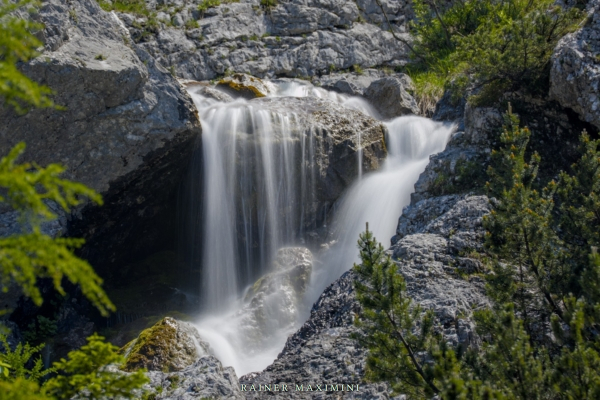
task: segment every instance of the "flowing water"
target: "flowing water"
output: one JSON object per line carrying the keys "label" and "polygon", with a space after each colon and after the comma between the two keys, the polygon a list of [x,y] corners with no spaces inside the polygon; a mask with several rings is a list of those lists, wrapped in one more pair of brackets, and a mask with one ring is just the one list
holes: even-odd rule
{"label": "flowing water", "polygon": [[[305,233],[325,222],[310,212],[315,199],[314,135],[309,127],[303,126],[295,110],[269,107],[259,102],[239,100],[229,103],[222,103],[195,93],[192,86],[189,91],[199,111],[203,128],[200,176],[193,176],[190,220],[195,229],[190,230],[191,238],[197,242],[192,248],[190,259],[202,266],[203,315],[197,324],[200,333],[211,345],[216,356],[227,366],[233,366],[239,376],[263,369],[271,363],[282,349],[289,334],[293,333],[307,317],[310,307],[326,287],[357,261],[356,242],[367,221],[378,239],[386,245],[393,234],[402,208],[408,204],[416,180],[427,164],[430,155],[443,150],[453,128],[418,117],[402,117],[386,122],[388,156],[381,170],[362,175],[362,151],[357,151],[358,179],[335,205],[334,220],[329,225],[330,237],[327,249],[317,254],[308,288],[302,301],[296,301],[285,285],[260,299],[260,314],[249,302],[252,284],[267,273],[277,249],[305,244]],[[378,118],[377,112],[363,99],[342,95],[294,81],[278,81],[273,86],[273,97],[321,97]],[[277,274],[268,276],[278,288]],[[257,328],[256,315],[261,317],[262,330]],[[194,200],[194,196],[202,198],[203,203]]]}

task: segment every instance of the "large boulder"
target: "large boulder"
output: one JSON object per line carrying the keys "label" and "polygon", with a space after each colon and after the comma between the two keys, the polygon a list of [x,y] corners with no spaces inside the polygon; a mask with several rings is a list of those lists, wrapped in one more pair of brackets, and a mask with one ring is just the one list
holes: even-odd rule
{"label": "large boulder", "polygon": [[564,107],[570,108],[577,112],[583,120],[600,128],[600,66],[598,56],[600,49],[600,7],[595,1],[590,10],[591,16],[587,24],[580,30],[564,37],[557,46],[552,57],[550,84],[550,97],[558,101]]}
{"label": "large boulder", "polygon": [[121,350],[126,358],[126,363],[122,368],[126,371],[133,371],[143,368],[149,369],[147,375],[150,379],[150,383],[144,388],[148,391],[149,398],[160,399],[210,399],[215,398],[231,400],[236,399],[243,399],[235,372],[232,367],[224,367],[211,353],[210,347],[200,336],[197,330],[191,324],[167,317],[140,333],[138,337]]}
{"label": "large boulder", "polygon": [[287,247],[278,251],[270,271],[255,282],[246,295],[244,307],[239,311],[240,325],[245,327],[244,339],[247,347],[258,349],[270,346],[273,339],[273,335],[280,331],[288,331],[296,326],[302,299],[310,280],[313,264],[312,254],[308,249],[300,247]]}
{"label": "large boulder", "polygon": [[410,114],[419,114],[419,109],[416,101],[409,92],[414,88],[412,81],[405,73],[398,76],[392,76],[383,78],[371,83],[364,93],[364,95],[376,108],[382,118],[389,119]]}
{"label": "large boulder", "polygon": [[123,347],[122,351],[126,360],[122,368],[126,371],[133,371],[143,368],[152,371],[172,372],[181,370],[193,364],[202,357],[210,354],[209,346],[200,336],[198,332],[191,324],[166,317],[153,326],[141,332],[138,337]]}
{"label": "large boulder", "polygon": [[83,253],[99,267],[117,262],[121,258],[153,247],[164,233],[165,227],[155,223],[154,218],[166,210],[191,156],[195,141],[202,129],[193,103],[183,88],[166,70],[144,51],[134,45],[129,33],[114,14],[103,11],[94,0],[49,0],[42,4],[36,17],[45,26],[40,35],[44,43],[42,54],[21,68],[32,79],[50,87],[54,92],[53,101],[63,109],[35,109],[22,116],[10,109],[0,108],[0,154],[6,154],[17,142],[26,141],[27,149],[20,161],[34,161],[39,164],[59,163],[65,166],[65,178],[84,183],[103,194],[104,207],[86,207],[77,211],[68,221],[68,233],[85,237],[89,243]]}
{"label": "large boulder", "polygon": [[330,100],[307,97],[305,98],[266,98],[253,100],[253,103],[271,110],[289,113],[292,109],[296,118],[295,128],[300,136],[306,136],[314,140],[312,151],[314,152],[310,168],[315,171],[314,203],[305,212],[304,220],[317,227],[330,210],[334,202],[338,200],[342,194],[357,178],[361,169],[363,173],[376,170],[380,167],[387,154],[385,143],[386,128],[382,123],[358,111],[347,108]]}

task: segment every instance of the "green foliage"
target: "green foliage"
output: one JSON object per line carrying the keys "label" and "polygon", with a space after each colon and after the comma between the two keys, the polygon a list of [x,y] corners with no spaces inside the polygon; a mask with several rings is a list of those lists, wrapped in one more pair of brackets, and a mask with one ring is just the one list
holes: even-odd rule
{"label": "green foliage", "polygon": [[25,342],[30,343],[40,343],[47,339],[55,335],[57,331],[57,324],[55,320],[38,315],[36,320],[28,324],[27,329],[23,333],[23,338]]}
{"label": "green foliage", "polygon": [[361,75],[365,72],[363,71],[362,67],[358,64],[354,64],[352,67],[353,70],[356,74]]}
{"label": "green foliage", "polygon": [[475,89],[476,95],[470,100],[479,104],[494,102],[503,92],[523,89],[535,93],[546,88],[549,61],[553,50],[564,35],[575,30],[583,18],[583,14],[577,7],[565,8],[555,5],[554,0],[470,0],[458,1],[444,9],[438,0],[412,0],[416,18],[411,24],[411,29],[416,39],[413,48],[413,56],[417,64],[407,71],[412,75],[424,72],[437,75],[435,81],[444,80],[444,89],[452,89],[457,97],[463,96],[467,88]]}
{"label": "green foliage", "polygon": [[102,1],[99,2],[100,7],[107,11],[115,11],[134,14],[138,16],[148,16],[150,12],[147,7],[145,0],[113,0],[112,2],[108,2]]}
{"label": "green foliage", "polygon": [[262,6],[266,8],[269,9],[276,7],[278,4],[278,0],[260,0],[261,7]]}
{"label": "green foliage", "polygon": [[13,107],[19,113],[27,111],[27,106],[42,107],[49,107],[54,105],[49,97],[51,90],[44,86],[40,86],[22,73],[17,67],[18,63],[27,61],[39,55],[36,49],[42,45],[33,33],[41,29],[41,25],[30,20],[19,18],[13,14],[17,11],[32,11],[37,4],[31,0],[22,0],[15,2],[8,0],[0,0],[0,106],[3,102]]}
{"label": "green foliage", "polygon": [[360,250],[361,264],[355,264],[353,268],[358,277],[355,281],[357,297],[363,309],[360,318],[355,321],[360,333],[353,336],[370,351],[367,358],[366,379],[373,381],[384,380],[390,383],[394,392],[419,397],[439,392],[435,385],[432,371],[427,364],[428,350],[437,342],[432,330],[433,324],[433,314],[429,312],[423,313],[419,306],[413,306],[411,300],[406,294],[406,284],[390,257],[368,229],[368,224],[366,231],[360,235],[358,245]]}
{"label": "green foliage", "polygon": [[[40,382],[45,376],[54,372],[54,369],[45,369],[40,355],[39,354],[45,345],[41,344],[33,347],[26,343],[25,344],[19,343],[13,351],[10,347],[5,336],[0,334],[0,343],[3,349],[1,356],[2,362],[8,366],[0,376],[0,380],[4,379],[11,381],[18,379],[25,379],[34,382]],[[37,355],[39,357],[33,361],[32,358]],[[27,365],[33,365],[29,369]]]}
{"label": "green foliage", "polygon": [[221,5],[221,0],[204,0],[198,5],[198,9],[202,14],[203,15],[205,11],[209,9]]}
{"label": "green foliage", "polygon": [[112,364],[119,365],[124,362],[124,358],[117,353],[118,348],[109,343],[105,343],[103,337],[94,335],[87,339],[88,344],[83,346],[78,350],[69,352],[67,359],[54,363],[54,367],[59,374],[46,382],[44,389],[47,394],[64,399],[69,399],[77,395],[82,395],[89,399],[120,398],[133,398],[140,396],[135,392],[149,381],[142,370],[129,374],[125,374],[110,368]]}
{"label": "green foliage", "polygon": [[193,19],[190,19],[185,22],[185,29],[187,29],[187,30],[199,28],[199,25],[197,21]]}
{"label": "green foliage", "polygon": [[101,196],[84,185],[59,178],[65,168],[55,164],[51,164],[44,168],[32,163],[17,164],[16,160],[26,147],[21,142],[5,157],[0,160],[0,186],[6,191],[4,196],[0,196],[0,200],[21,212],[21,221],[29,227],[27,233],[0,238],[0,281],[5,289],[11,281],[17,283],[22,289],[25,295],[29,297],[39,306],[42,302],[42,296],[36,285],[37,279],[45,277],[52,279],[55,288],[61,295],[65,293],[62,287],[63,276],[75,284],[79,284],[84,294],[99,310],[103,315],[107,315],[114,307],[100,286],[102,282],[87,262],[75,256],[73,250],[82,246],[84,240],[69,238],[53,238],[41,232],[41,223],[57,217],[48,204],[54,202],[67,212],[73,207],[80,205],[86,197],[101,205]]}
{"label": "green foliage", "polygon": [[39,386],[37,383],[23,379],[17,379],[13,381],[4,381],[0,380],[0,400],[52,400],[40,392]]}

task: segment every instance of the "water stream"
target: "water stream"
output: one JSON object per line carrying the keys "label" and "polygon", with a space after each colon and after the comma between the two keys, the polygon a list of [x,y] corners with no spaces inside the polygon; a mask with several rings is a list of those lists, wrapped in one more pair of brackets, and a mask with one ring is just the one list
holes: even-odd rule
{"label": "water stream", "polygon": [[[302,299],[296,299],[279,275],[271,273],[267,277],[278,290],[267,292],[260,299],[260,313],[257,313],[256,299],[250,304],[253,283],[265,276],[276,252],[287,246],[304,246],[307,233],[326,223],[322,216],[315,215],[313,207],[316,194],[314,156],[315,139],[310,127],[303,126],[297,112],[292,109],[267,107],[262,102],[239,100],[226,104],[195,93],[192,86],[189,91],[199,111],[203,128],[201,176],[191,177],[203,183],[198,186],[203,202],[190,217],[201,233],[193,237],[199,242],[190,258],[201,264],[203,313],[197,324],[200,333],[211,345],[215,354],[225,366],[233,366],[239,376],[264,369],[277,357],[287,338],[306,320],[311,306],[324,289],[357,261],[356,242],[367,221],[378,239],[386,245],[393,234],[402,208],[408,204],[416,181],[427,164],[430,155],[443,150],[454,127],[417,117],[402,117],[386,122],[388,156],[380,170],[372,173],[362,174],[362,151],[357,152],[358,178],[335,205],[334,219],[328,224],[329,234],[327,250],[311,249],[316,259],[307,289]],[[294,81],[280,81],[273,84],[273,97],[317,97],[329,100],[377,118],[377,113],[364,99],[342,95]]]}

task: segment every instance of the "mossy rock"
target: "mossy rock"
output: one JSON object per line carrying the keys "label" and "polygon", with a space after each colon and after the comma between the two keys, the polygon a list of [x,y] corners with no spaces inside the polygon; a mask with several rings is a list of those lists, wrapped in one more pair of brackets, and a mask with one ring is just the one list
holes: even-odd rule
{"label": "mossy rock", "polygon": [[122,369],[129,372],[144,368],[152,371],[159,371],[168,372],[179,371],[192,364],[202,356],[209,354],[209,345],[203,341],[197,331],[191,324],[169,317],[165,317],[153,326],[141,332],[138,337],[123,347],[120,351],[126,356],[126,361]]}
{"label": "mossy rock", "polygon": [[223,89],[235,97],[241,97],[249,99],[265,97],[269,94],[270,90],[267,84],[260,79],[250,75],[238,73],[220,80],[217,85],[219,88]]}

